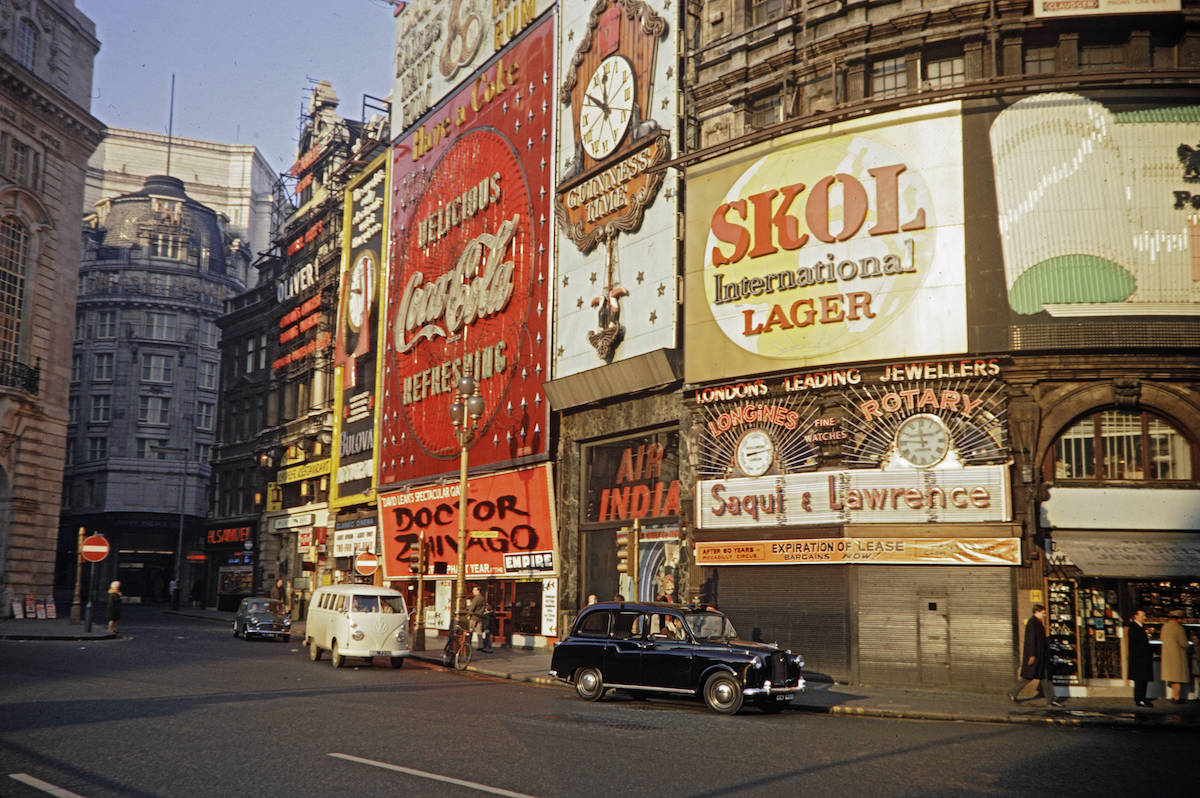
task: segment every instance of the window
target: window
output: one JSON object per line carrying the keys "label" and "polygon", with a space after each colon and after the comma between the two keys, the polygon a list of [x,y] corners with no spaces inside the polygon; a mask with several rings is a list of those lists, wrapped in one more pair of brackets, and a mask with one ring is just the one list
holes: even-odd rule
{"label": "window", "polygon": [[217,386],[218,364],[208,361],[201,361],[199,369],[199,387],[203,389],[215,390]]}
{"label": "window", "polygon": [[139,422],[159,424],[169,424],[171,398],[154,396],[140,396],[139,401]]}
{"label": "window", "polygon": [[267,364],[267,337],[266,333],[260,334],[258,353],[259,351],[259,356],[258,367],[260,370],[265,368]]}
{"label": "window", "polygon": [[151,459],[162,460],[167,459],[167,453],[161,449],[168,446],[168,440],[162,439],[138,438],[136,444],[137,449],[136,456],[141,459]]}
{"label": "window", "polygon": [[88,460],[95,460],[103,459],[107,457],[108,449],[106,437],[88,437]]}
{"label": "window", "polygon": [[114,352],[100,352],[95,354],[93,377],[93,381],[111,381],[113,377]]}
{"label": "window", "polygon": [[875,62],[871,68],[871,96],[875,98],[884,98],[896,96],[904,93],[907,88],[907,74],[903,57],[896,57]]}
{"label": "window", "polygon": [[142,371],[141,380],[149,382],[171,382],[173,375],[173,358],[167,355],[147,354],[142,357]]}
{"label": "window", "polygon": [[25,286],[28,264],[28,235],[24,224],[14,217],[5,217],[0,223],[0,360],[17,361],[20,347],[20,334]]}
{"label": "window", "polygon": [[95,395],[91,397],[90,413],[89,420],[95,423],[103,423],[111,420],[111,397],[108,395]]}
{"label": "window", "polygon": [[946,88],[963,84],[965,80],[965,60],[963,56],[954,57],[927,61],[925,65],[925,78],[928,88]]}
{"label": "window", "polygon": [[28,145],[4,132],[0,137],[0,172],[8,177],[14,182],[38,190],[40,171],[40,154]]}
{"label": "window", "polygon": [[1191,442],[1168,422],[1149,413],[1106,410],[1086,417],[1064,432],[1056,442],[1053,452],[1053,479],[1060,480],[1129,481],[1189,481],[1193,479]]}
{"label": "window", "polygon": [[86,326],[86,313],[80,312],[76,314],[74,340],[83,340]]}
{"label": "window", "polygon": [[1026,47],[1024,53],[1024,73],[1029,75],[1036,74],[1050,74],[1055,71],[1056,51],[1055,46],[1044,46],[1040,47]]}
{"label": "window", "polygon": [[749,110],[751,128],[757,130],[762,129],[781,121],[781,98],[778,92],[756,98],[751,102]]}
{"label": "window", "polygon": [[174,314],[148,312],[146,316],[146,337],[156,340],[174,341],[176,333],[176,322]]}
{"label": "window", "polygon": [[117,327],[117,314],[115,310],[97,311],[96,318],[95,338],[110,339],[116,337]]}
{"label": "window", "polygon": [[74,424],[78,422],[79,410],[79,396],[70,396],[68,402],[68,424]]}
{"label": "window", "polygon": [[155,233],[149,236],[149,250],[152,257],[179,260],[181,256],[182,248],[180,236],[160,234]]}
{"label": "window", "polygon": [[204,430],[212,430],[215,414],[215,404],[208,402],[197,402],[197,413],[196,422],[197,428]]}
{"label": "window", "polygon": [[751,25],[756,25],[776,19],[783,13],[786,4],[784,0],[749,0],[749,16]]}
{"label": "window", "polygon": [[217,326],[210,321],[200,321],[201,343],[204,347],[217,348],[219,344],[219,330]]}
{"label": "window", "polygon": [[74,354],[72,357],[72,362],[70,380],[73,384],[79,382],[82,363],[82,356],[78,354]]}
{"label": "window", "polygon": [[245,373],[248,374],[254,372],[256,359],[255,356],[256,340],[254,336],[249,336],[245,342],[246,349],[245,356]]}
{"label": "window", "polygon": [[18,25],[15,52],[16,60],[27,69],[33,70],[36,62],[38,39],[38,33],[32,22],[27,19],[21,19]]}
{"label": "window", "polygon": [[1109,70],[1122,69],[1126,68],[1124,45],[1094,45],[1081,47],[1079,53],[1079,65],[1081,69],[1096,70]]}
{"label": "window", "polygon": [[209,462],[211,459],[212,448],[210,444],[204,443],[198,443],[195,447],[195,458],[198,462],[205,463]]}

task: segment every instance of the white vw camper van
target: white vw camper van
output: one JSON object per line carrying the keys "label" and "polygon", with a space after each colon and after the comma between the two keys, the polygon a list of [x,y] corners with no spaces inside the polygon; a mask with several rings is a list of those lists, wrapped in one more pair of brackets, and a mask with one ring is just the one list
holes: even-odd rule
{"label": "white vw camper van", "polygon": [[341,668],[346,657],[374,658],[387,657],[394,668],[402,667],[404,659],[411,653],[408,627],[409,619],[403,594],[395,590],[360,584],[339,584],[318,588],[312,597],[307,613],[304,643],[308,648],[311,661],[319,661],[323,650],[330,650],[333,667]]}

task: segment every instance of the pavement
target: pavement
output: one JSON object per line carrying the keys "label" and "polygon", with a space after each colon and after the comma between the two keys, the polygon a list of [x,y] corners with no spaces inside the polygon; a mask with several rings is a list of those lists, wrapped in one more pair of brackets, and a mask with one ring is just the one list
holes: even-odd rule
{"label": "pavement", "polygon": [[[1130,694],[1122,697],[1060,697],[1063,707],[1048,707],[1039,699],[1011,703],[1003,692],[979,693],[907,687],[857,685],[815,680],[809,676],[808,691],[793,702],[792,710],[836,715],[985,723],[1132,728],[1157,728],[1190,731],[1200,730],[1200,700],[1177,705],[1159,697],[1150,708],[1135,707]],[[497,646],[493,655],[476,651],[466,672],[509,681],[529,683],[568,690],[572,687],[549,676],[551,648],[516,648]],[[0,640],[37,641],[48,640],[107,641],[121,637],[108,632],[104,620],[94,621],[90,633],[83,623],[71,623],[68,617],[53,619],[0,619]],[[194,620],[231,626],[234,613],[188,608],[175,609],[149,607],[150,610]],[[425,651],[414,651],[411,656],[414,660],[441,665],[441,645],[431,636]],[[293,624],[293,640],[302,639],[304,623]]]}

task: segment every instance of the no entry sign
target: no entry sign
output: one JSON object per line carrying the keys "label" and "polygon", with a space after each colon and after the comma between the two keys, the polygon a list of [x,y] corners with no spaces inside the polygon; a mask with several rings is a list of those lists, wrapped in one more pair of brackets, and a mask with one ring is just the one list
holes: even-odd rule
{"label": "no entry sign", "polygon": [[362,552],[355,557],[355,569],[360,575],[369,576],[374,574],[378,567],[378,559],[375,554],[368,552]]}
{"label": "no entry sign", "polygon": [[110,551],[110,547],[109,543],[105,537],[101,535],[93,535],[84,539],[82,544],[81,551],[83,559],[89,562],[99,562],[106,558]]}

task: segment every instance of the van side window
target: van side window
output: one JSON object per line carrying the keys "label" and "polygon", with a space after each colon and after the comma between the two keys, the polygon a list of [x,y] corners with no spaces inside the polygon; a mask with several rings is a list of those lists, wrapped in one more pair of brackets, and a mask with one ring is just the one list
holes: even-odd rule
{"label": "van side window", "polygon": [[336,604],[334,608],[337,612],[341,612],[345,610],[347,597],[343,594],[337,596],[337,600]]}

